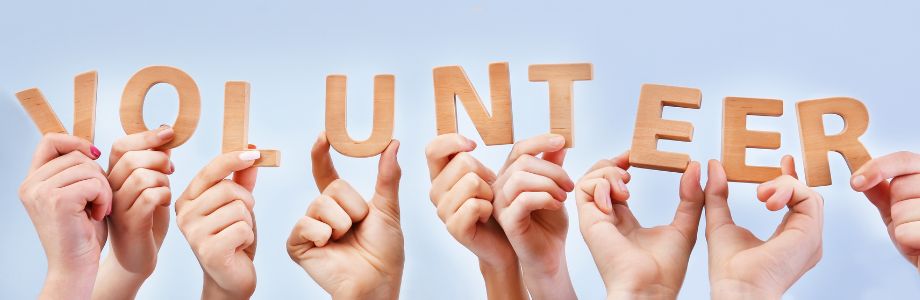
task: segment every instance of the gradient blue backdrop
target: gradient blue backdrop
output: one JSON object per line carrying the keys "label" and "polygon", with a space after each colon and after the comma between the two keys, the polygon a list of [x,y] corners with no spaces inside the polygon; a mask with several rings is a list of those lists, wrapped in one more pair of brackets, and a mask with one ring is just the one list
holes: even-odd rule
{"label": "gradient blue backdrop", "polygon": [[[732,96],[785,99],[785,114],[780,118],[752,117],[751,128],[782,132],[782,147],[779,151],[749,150],[750,163],[775,164],[784,152],[802,158],[793,104],[798,100],[847,95],[862,100],[870,109],[871,125],[863,141],[874,156],[901,150],[920,151],[917,135],[920,5],[910,1],[771,1],[762,3],[665,1],[594,2],[590,1],[344,1],[332,3],[285,3],[262,1],[176,1],[88,2],[5,1],[0,6],[0,105],[3,171],[0,180],[3,245],[0,249],[0,289],[8,299],[35,297],[45,274],[45,260],[40,243],[15,193],[40,136],[15,99],[14,92],[38,85],[69,129],[72,123],[73,76],[82,71],[99,70],[96,142],[105,153],[114,139],[123,136],[117,113],[121,91],[129,77],[144,65],[165,64],[182,68],[196,80],[202,92],[202,115],[196,135],[173,153],[178,172],[171,177],[177,195],[195,173],[219,152],[224,81],[245,80],[252,83],[250,135],[253,144],[283,151],[283,167],[260,170],[256,211],[259,220],[258,285],[254,298],[325,297],[323,292],[287,255],[283,246],[290,229],[317,193],[310,175],[309,147],[323,127],[324,77],[331,73],[349,75],[349,130],[358,138],[369,134],[373,74],[396,74],[396,137],[404,142],[399,156],[404,172],[401,191],[407,257],[401,298],[412,299],[484,299],[484,290],[474,256],[449,236],[428,199],[428,172],[422,152],[435,133],[431,68],[440,65],[462,65],[484,98],[488,96],[487,63],[510,61],[515,134],[518,140],[548,131],[547,86],[527,81],[528,64],[592,61],[596,79],[575,84],[576,145],[564,166],[575,180],[596,160],[618,154],[630,146],[638,93],[643,82],[698,87],[705,93],[701,110],[667,109],[664,117],[692,121],[696,127],[693,143],[663,142],[661,148],[689,153],[697,161],[720,157],[722,98]],[[918,273],[894,250],[874,207],[847,186],[848,170],[839,155],[831,155],[833,186],[818,188],[827,201],[823,260],[787,293],[787,298],[820,298],[905,299],[920,296]],[[155,273],[140,290],[140,299],[190,299],[199,297],[202,271],[173,220]],[[669,223],[677,203],[678,174],[635,169],[631,185],[633,210],[644,225]],[[571,216],[567,248],[569,267],[578,295],[586,299],[602,299],[604,287],[576,224],[577,218],[572,199],[566,205]],[[783,214],[768,211],[754,198],[754,184],[731,184],[731,206],[736,222],[767,238]],[[697,299],[709,297],[706,242],[701,229],[680,298]],[[145,112],[149,127],[173,120],[177,106],[173,88],[157,85],[149,96]],[[376,160],[334,156],[343,176],[364,192],[372,189]],[[489,165],[500,166],[510,146],[481,147],[474,153]],[[463,116],[460,131],[479,140],[470,122]],[[832,131],[843,127],[839,119],[826,118]]]}

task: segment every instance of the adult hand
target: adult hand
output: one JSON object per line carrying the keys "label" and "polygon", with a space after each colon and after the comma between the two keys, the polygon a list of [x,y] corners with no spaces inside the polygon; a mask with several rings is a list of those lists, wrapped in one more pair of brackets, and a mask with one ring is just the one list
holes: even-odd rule
{"label": "adult hand", "polygon": [[881,217],[894,244],[903,256],[920,271],[920,154],[902,151],[874,159],[866,163],[851,176],[851,185],[854,190],[864,193],[867,197],[879,210]]}
{"label": "adult hand", "polygon": [[[516,143],[493,185],[494,195],[494,216],[506,234],[521,263],[526,286],[535,299],[573,299],[575,295],[568,273],[564,250],[564,246],[568,225],[568,216],[563,204],[567,197],[567,193],[573,190],[574,184],[562,167],[565,154],[563,137],[555,134],[544,134]],[[542,153],[541,158],[535,157]]]}
{"label": "adult hand", "polygon": [[106,240],[107,233],[104,218],[110,213],[112,206],[112,191],[102,169],[94,160],[99,158],[101,152],[87,140],[64,134],[50,133],[43,137],[34,154],[29,173],[19,188],[19,196],[41,240],[48,262],[48,270],[40,299],[90,298],[98,267],[100,252]]}
{"label": "adult hand", "polygon": [[302,267],[315,281],[335,299],[398,299],[404,263],[404,240],[401,228],[398,191],[401,172],[397,159],[399,141],[393,140],[380,156],[375,192],[369,203],[344,180],[340,179],[329,154],[330,146],[323,132],[312,149],[313,173],[316,184],[321,193],[310,205],[305,216],[300,219],[293,229],[287,242],[287,249],[291,258]]}
{"label": "adult hand", "polygon": [[[208,299],[245,299],[251,296],[256,286],[256,275],[253,263],[256,247],[256,226],[253,212],[254,200],[252,193],[256,182],[257,168],[251,166],[260,156],[259,151],[236,151],[222,154],[213,160],[199,172],[176,202],[177,224],[188,241],[204,272],[204,285],[201,298]],[[224,179],[233,173],[233,180]]]}
{"label": "adult hand", "polygon": [[679,193],[680,200],[673,220],[670,224],[643,229],[626,203],[630,195],[626,184],[630,182],[631,176],[627,171],[629,167],[629,152],[612,159],[598,161],[577,183],[576,194],[581,232],[593,256],[607,288],[608,298],[676,298],[686,273],[689,257],[696,241],[698,226],[703,208],[703,192],[700,186],[700,164],[692,161],[681,178]]}
{"label": "adult hand", "polygon": [[757,197],[769,210],[774,211],[789,207],[786,215],[771,237],[764,242],[747,230],[733,223],[728,204],[728,187],[723,167],[717,160],[709,161],[709,177],[705,190],[706,234],[709,250],[710,284],[713,298],[768,298],[777,299],[803,275],[818,263],[822,255],[823,197],[797,179],[792,156],[784,156],[781,163],[783,175],[758,186]]}

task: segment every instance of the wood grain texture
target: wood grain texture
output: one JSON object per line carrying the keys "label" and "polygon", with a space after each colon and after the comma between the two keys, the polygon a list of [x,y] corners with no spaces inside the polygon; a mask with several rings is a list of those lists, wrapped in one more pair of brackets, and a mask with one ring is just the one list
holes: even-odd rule
{"label": "wood grain texture", "polygon": [[[222,149],[222,153],[237,151],[248,150],[248,138],[250,95],[250,83],[242,81],[228,81],[225,85],[225,92],[224,115]],[[261,157],[255,161],[253,166],[260,167],[280,167],[280,151],[257,149],[261,153]]]}
{"label": "wood grain texture", "polygon": [[[867,109],[863,103],[853,98],[841,97],[827,98],[801,101],[797,103],[797,110],[801,142],[803,151],[806,181],[809,186],[813,187],[830,185],[832,183],[828,159],[828,152],[832,151],[840,153],[846,161],[851,172],[856,170],[871,159],[870,154],[858,138],[868,130],[869,116]],[[839,134],[827,135],[822,117],[826,114],[834,114],[840,116],[844,122],[844,128]]]}
{"label": "wood grain texture", "polygon": [[509,67],[507,61],[489,64],[490,91],[492,111],[490,115],[462,67],[458,66],[446,66],[434,68],[433,73],[437,129],[438,134],[457,133],[457,119],[456,102],[458,98],[475,126],[485,144],[491,145],[514,144],[514,139],[511,103]]}
{"label": "wood grain texture", "polygon": [[761,183],[774,179],[782,174],[780,167],[752,166],[746,164],[746,152],[747,148],[766,149],[778,149],[781,145],[781,136],[779,132],[758,131],[748,130],[746,126],[748,115],[778,117],[783,115],[783,100],[733,97],[725,97],[723,108],[723,125],[722,156],[721,161],[724,167],[728,181],[738,182]]}
{"label": "wood grain texture", "polygon": [[570,148],[574,146],[574,141],[573,134],[574,130],[573,101],[573,89],[574,81],[593,80],[593,65],[589,63],[577,63],[575,64],[538,64],[529,66],[529,80],[532,82],[547,82],[549,87],[550,119],[550,132],[565,137],[565,147]]}
{"label": "wood grain texture", "polygon": [[[77,75],[74,80],[74,135],[94,143],[96,93],[98,76],[96,71],[89,71]],[[19,91],[16,95],[21,104],[42,134],[53,133],[59,133],[68,134],[68,132],[39,89],[35,88]]]}
{"label": "wood grain texture", "polygon": [[346,75],[329,75],[326,81],[326,110],[325,114],[326,136],[333,148],[344,155],[352,157],[368,157],[376,155],[384,151],[392,139],[394,120],[394,85],[395,77],[391,75],[375,75],[374,80],[374,98],[373,129],[369,138],[362,141],[354,141],[347,132],[346,89]]}
{"label": "wood grain texture", "polygon": [[675,172],[684,172],[691,158],[687,154],[661,151],[657,150],[658,139],[664,139],[687,142],[692,140],[694,126],[688,122],[662,119],[663,106],[668,106],[697,109],[701,106],[701,93],[700,89],[651,84],[644,84],[641,89],[634,134],[630,155],[630,164],[635,167]]}
{"label": "wood grain texture", "polygon": [[187,74],[178,68],[167,66],[149,66],[140,70],[131,77],[125,87],[122,96],[120,108],[120,118],[124,130],[128,135],[149,130],[143,118],[143,109],[146,96],[149,91],[154,85],[162,83],[172,85],[178,93],[179,108],[177,118],[172,127],[176,133],[174,139],[168,143],[156,148],[155,150],[163,150],[175,148],[186,142],[193,134],[197,127],[200,115],[200,93],[195,81]]}

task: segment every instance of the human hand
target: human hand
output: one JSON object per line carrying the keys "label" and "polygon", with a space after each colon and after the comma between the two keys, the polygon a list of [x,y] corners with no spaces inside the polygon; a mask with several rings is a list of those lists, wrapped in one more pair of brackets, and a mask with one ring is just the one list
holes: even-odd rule
{"label": "human hand", "polygon": [[680,202],[671,224],[644,229],[636,219],[626,203],[630,195],[626,185],[632,177],[627,172],[629,165],[629,152],[612,159],[598,161],[577,183],[576,194],[581,232],[593,256],[607,288],[608,298],[676,298],[686,273],[689,257],[696,241],[698,226],[703,208],[703,192],[700,186],[700,164],[692,161],[680,179]]}
{"label": "human hand", "polygon": [[[222,154],[213,160],[199,172],[176,202],[177,224],[188,241],[204,272],[204,285],[201,298],[208,299],[244,299],[251,296],[256,286],[256,275],[253,263],[256,246],[256,226],[253,212],[254,200],[252,193],[256,182],[257,168],[253,167],[254,161],[260,157],[259,151],[236,151]],[[232,180],[224,179],[233,173]]]}
{"label": "human hand", "polygon": [[19,196],[39,236],[48,261],[48,269],[43,289],[39,298],[46,299],[77,298],[89,298],[94,284],[101,250],[106,240],[107,232],[104,219],[112,210],[112,191],[102,169],[94,160],[99,158],[101,152],[87,140],[64,134],[51,133],[44,135],[33,156],[28,175],[19,188]]}
{"label": "human hand", "polygon": [[[493,215],[503,229],[520,261],[526,286],[535,299],[574,299],[575,295],[568,273],[565,257],[564,246],[568,225],[568,216],[563,204],[567,197],[567,193],[573,190],[574,184],[562,167],[565,154],[563,137],[555,134],[545,134],[518,142],[513,147],[505,164],[492,185],[495,198]],[[541,159],[535,156],[543,152]]]}
{"label": "human hand", "polygon": [[892,241],[903,256],[920,271],[920,154],[904,151],[872,159],[854,172],[851,178],[851,187],[856,191],[863,192],[866,196],[878,209]]}
{"label": "human hand", "polygon": [[492,215],[494,194],[491,185],[496,178],[495,174],[483,165],[469,153],[476,148],[476,143],[458,134],[452,133],[437,136],[426,148],[426,153],[432,185],[429,197],[437,209],[438,216],[445,224],[449,233],[459,242],[479,258],[481,271],[485,280],[489,299],[527,299],[527,294],[522,281],[520,268],[516,254],[504,232]]}
{"label": "human hand", "polygon": [[797,179],[792,156],[784,156],[781,163],[783,175],[758,186],[757,197],[772,212],[785,206],[789,209],[773,235],[766,241],[760,240],[748,230],[734,224],[728,205],[728,188],[723,166],[717,161],[711,160],[708,167],[709,177],[705,190],[706,234],[709,250],[710,284],[713,298],[766,298],[777,299],[803,275],[817,264],[822,255],[823,197]]}
{"label": "human hand", "polygon": [[369,203],[345,181],[340,179],[329,154],[330,146],[323,132],[312,149],[313,174],[317,187],[323,193],[311,203],[305,216],[296,223],[287,242],[287,249],[291,258],[302,267],[315,281],[335,299],[398,299],[404,263],[404,241],[401,228],[398,192],[401,173],[397,160],[399,141],[393,140],[380,156],[375,192]]}
{"label": "human hand", "polygon": [[108,220],[111,243],[110,252],[102,264],[94,290],[94,297],[110,299],[115,298],[127,299],[134,298],[141,285],[152,273],[156,266],[158,252],[168,229],[171,194],[168,177],[174,170],[168,151],[156,151],[151,149],[166,143],[173,139],[174,131],[166,125],[157,129],[126,136],[115,141],[109,159],[108,182],[113,191],[112,212]]}

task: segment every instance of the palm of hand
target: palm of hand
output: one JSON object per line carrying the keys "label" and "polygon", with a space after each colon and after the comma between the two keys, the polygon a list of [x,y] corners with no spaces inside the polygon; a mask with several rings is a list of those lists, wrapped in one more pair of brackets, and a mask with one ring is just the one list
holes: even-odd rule
{"label": "palm of hand", "polygon": [[[161,247],[169,226],[169,216],[170,212],[168,207],[158,207],[150,218],[144,220],[133,227],[124,228],[117,225],[112,226],[113,238],[112,251],[114,251],[121,264],[130,271],[140,272],[146,270],[152,271],[156,264],[157,253]],[[115,223],[119,221],[112,215],[110,222]]]}
{"label": "palm of hand", "polygon": [[724,254],[715,256],[710,263],[719,267],[711,267],[712,272],[710,276],[713,283],[721,282],[725,280],[731,280],[735,282],[765,290],[784,290],[791,285],[804,272],[785,262],[788,258],[780,257],[766,249],[767,242],[761,240],[748,230],[733,224],[726,224],[711,233],[710,241]]}
{"label": "palm of hand", "polygon": [[560,258],[555,256],[562,252],[568,227],[568,217],[565,209],[562,207],[557,210],[536,210],[531,213],[530,217],[518,222],[502,219],[508,214],[500,214],[499,220],[510,242],[524,251],[517,251],[523,260],[536,261],[538,266],[549,266],[558,265]]}
{"label": "palm of hand", "polygon": [[401,279],[402,267],[404,259],[403,237],[398,220],[387,215],[375,207],[372,200],[368,215],[361,223],[355,224],[356,228],[337,240],[331,240],[324,247],[313,247],[302,253],[298,260],[302,266],[319,285],[334,295],[347,289],[357,286],[384,286],[383,282],[374,282],[380,279],[379,272],[383,273],[392,280]]}
{"label": "palm of hand", "polygon": [[516,255],[505,233],[495,219],[491,219],[486,223],[477,223],[472,236],[460,242],[465,246],[479,258],[488,262],[493,265],[503,265],[516,259]]}

